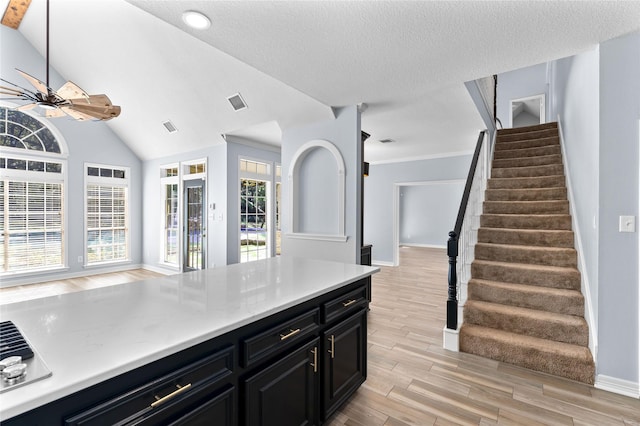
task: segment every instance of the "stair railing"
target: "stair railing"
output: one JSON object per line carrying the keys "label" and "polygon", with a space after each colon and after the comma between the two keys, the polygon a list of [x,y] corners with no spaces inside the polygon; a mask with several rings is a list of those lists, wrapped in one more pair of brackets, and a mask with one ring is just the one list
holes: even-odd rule
{"label": "stair railing", "polygon": [[477,239],[477,231],[480,225],[480,217],[482,213],[486,183],[490,173],[490,160],[495,139],[495,131],[492,143],[485,142],[489,134],[488,130],[483,130],[479,134],[465,186],[454,229],[448,234],[447,253],[449,260],[448,283],[447,316],[446,328],[456,330],[458,326],[459,294],[461,303],[466,302],[466,286],[459,285],[458,276],[461,283],[468,283],[471,274],[470,267],[474,257],[474,250]]}

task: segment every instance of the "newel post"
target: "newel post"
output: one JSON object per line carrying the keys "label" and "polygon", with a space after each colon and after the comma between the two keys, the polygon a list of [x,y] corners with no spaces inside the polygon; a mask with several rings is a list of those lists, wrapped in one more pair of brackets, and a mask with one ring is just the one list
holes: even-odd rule
{"label": "newel post", "polygon": [[447,314],[447,323],[446,325],[448,329],[456,330],[458,321],[457,279],[456,265],[458,253],[458,235],[453,231],[449,232],[449,239],[447,245],[447,254],[449,258],[448,285]]}

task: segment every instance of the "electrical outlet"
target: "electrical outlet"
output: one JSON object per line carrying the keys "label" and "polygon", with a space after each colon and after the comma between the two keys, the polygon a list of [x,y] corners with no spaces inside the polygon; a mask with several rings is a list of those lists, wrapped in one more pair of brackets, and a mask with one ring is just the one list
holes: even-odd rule
{"label": "electrical outlet", "polygon": [[78,256],[78,263],[82,263],[83,261],[83,256]]}
{"label": "electrical outlet", "polygon": [[620,216],[619,219],[619,232],[628,232],[632,233],[635,232],[635,216]]}

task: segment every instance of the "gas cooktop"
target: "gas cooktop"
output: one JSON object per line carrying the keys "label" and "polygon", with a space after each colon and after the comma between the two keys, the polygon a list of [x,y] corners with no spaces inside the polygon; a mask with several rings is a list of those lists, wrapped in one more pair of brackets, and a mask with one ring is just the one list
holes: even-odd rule
{"label": "gas cooktop", "polygon": [[52,373],[37,353],[33,349],[26,339],[14,324],[10,321],[0,322],[0,374],[2,378],[0,380],[0,393],[16,388],[35,381],[50,377]]}

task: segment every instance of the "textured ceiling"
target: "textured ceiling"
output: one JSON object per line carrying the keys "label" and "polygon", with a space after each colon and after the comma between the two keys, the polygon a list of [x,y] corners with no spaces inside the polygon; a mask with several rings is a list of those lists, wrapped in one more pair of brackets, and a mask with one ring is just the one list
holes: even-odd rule
{"label": "textured ceiling", "polygon": [[[364,103],[369,105],[362,117],[362,128],[372,135],[366,144],[365,160],[377,162],[469,151],[483,125],[462,83],[466,81],[579,53],[616,36],[640,30],[640,2],[538,1],[516,2],[349,1],[253,1],[91,0],[52,0],[52,63],[60,73],[90,92],[104,92],[124,108],[122,116],[108,124],[144,159],[218,143],[222,133],[276,144],[281,128],[329,118],[329,108]],[[19,30],[40,50],[44,51],[43,2],[33,2]],[[200,10],[212,20],[211,28],[201,31],[186,28],[179,17],[184,10]],[[238,113],[227,112],[226,97],[240,91],[250,107]],[[168,137],[153,127],[170,118],[181,131]],[[383,145],[376,141],[390,137],[397,142]]]}

